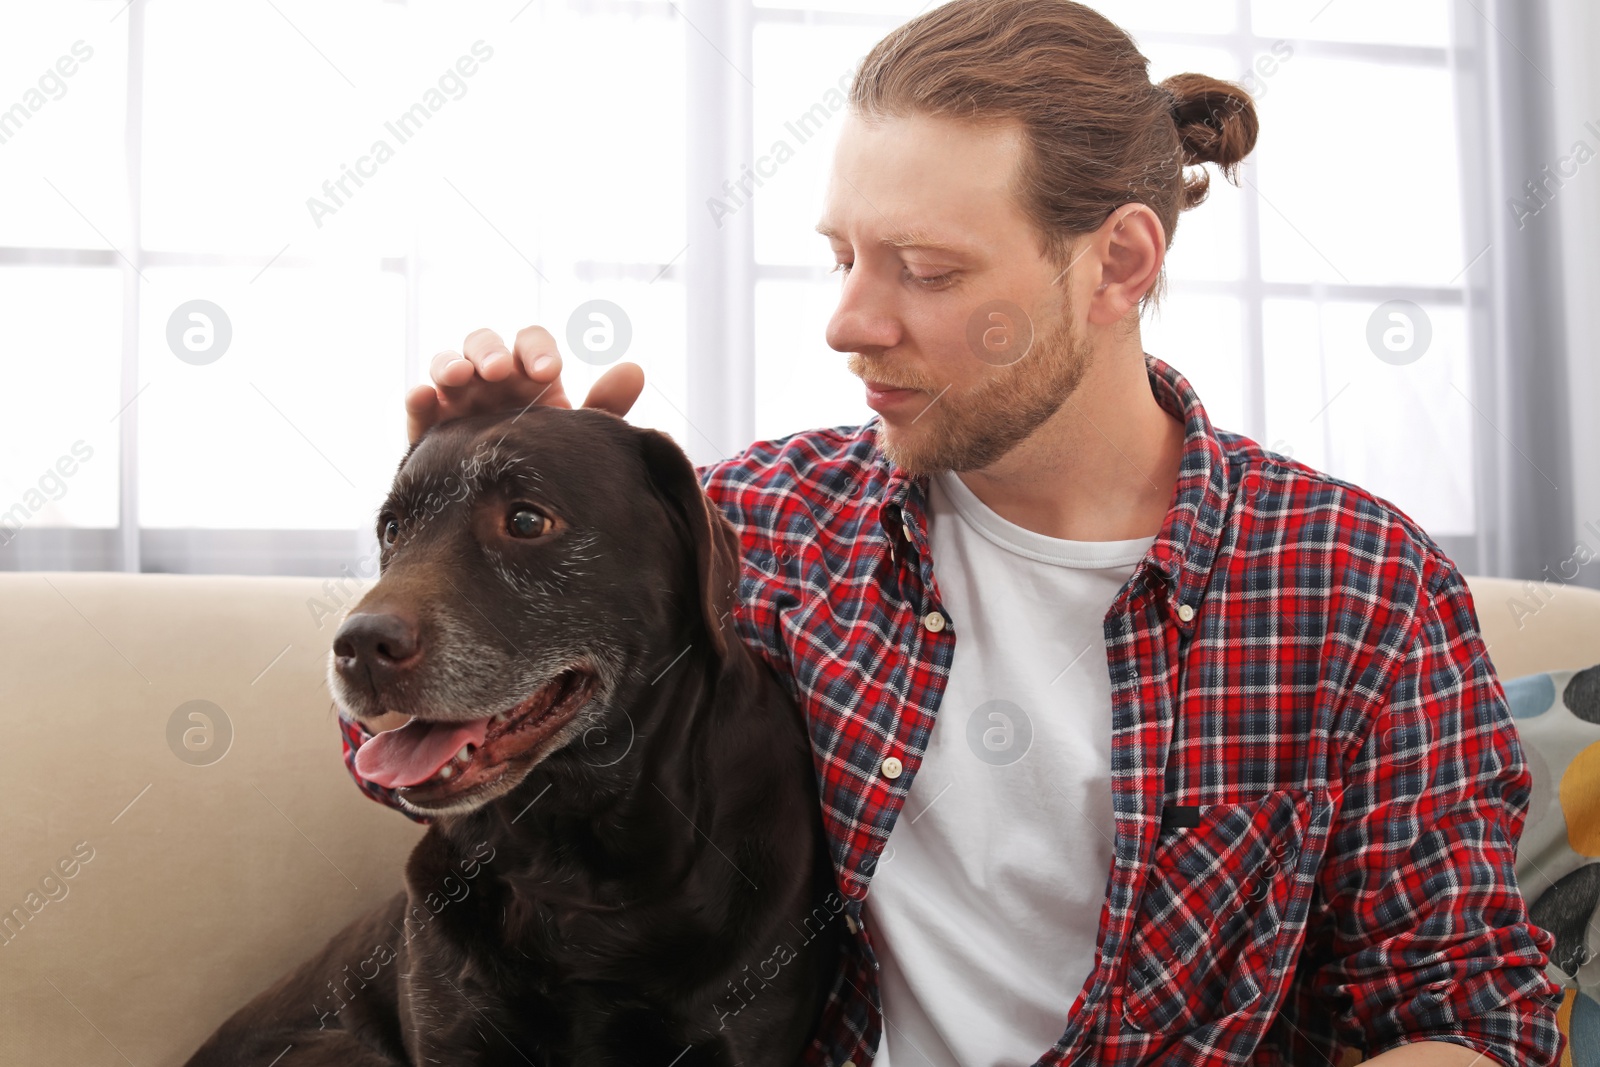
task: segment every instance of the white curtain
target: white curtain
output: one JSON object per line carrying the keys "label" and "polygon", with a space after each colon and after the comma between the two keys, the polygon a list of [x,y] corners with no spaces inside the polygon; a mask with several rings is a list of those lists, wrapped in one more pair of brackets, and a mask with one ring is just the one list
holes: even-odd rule
{"label": "white curtain", "polygon": [[[1531,580],[1551,591],[1571,582],[1600,588],[1600,542],[1600,435],[1594,418],[1600,395],[1595,339],[1600,319],[1600,84],[1589,65],[1600,39],[1600,22],[1590,0],[1453,0],[1467,238],[1478,254],[1466,276],[1476,398],[1480,559],[1457,561],[1472,572]],[[1425,198],[1427,191],[1400,184],[1395,195]]]}
{"label": "white curtain", "polygon": [[1580,140],[1592,156],[1566,191],[1572,192],[1555,206],[1553,218],[1564,235],[1561,257],[1564,316],[1568,346],[1568,404],[1572,465],[1574,540],[1591,548],[1598,561],[1582,569],[1582,583],[1600,589],[1600,77],[1595,68],[1595,57],[1600,54],[1600,11],[1593,0],[1555,0],[1552,7],[1552,76],[1559,90],[1554,95],[1554,120],[1563,154],[1571,153]]}

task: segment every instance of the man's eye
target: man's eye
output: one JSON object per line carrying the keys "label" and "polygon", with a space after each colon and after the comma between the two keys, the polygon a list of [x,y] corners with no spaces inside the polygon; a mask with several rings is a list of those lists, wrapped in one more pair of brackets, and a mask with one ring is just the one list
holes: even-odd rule
{"label": "man's eye", "polygon": [[524,506],[517,506],[508,515],[507,528],[511,536],[521,538],[530,538],[537,537],[548,531],[552,524],[548,517],[536,509]]}
{"label": "man's eye", "polygon": [[[931,276],[922,276],[906,268],[904,272],[905,280],[914,282],[923,288],[936,291],[947,287],[952,283],[957,272],[953,271]],[[848,278],[853,268],[853,264],[847,263],[837,263],[830,273],[837,273]]]}
{"label": "man's eye", "polygon": [[908,279],[914,281],[926,289],[937,290],[946,287],[954,277],[955,272],[947,272],[939,275],[923,276],[907,270],[906,274]]}

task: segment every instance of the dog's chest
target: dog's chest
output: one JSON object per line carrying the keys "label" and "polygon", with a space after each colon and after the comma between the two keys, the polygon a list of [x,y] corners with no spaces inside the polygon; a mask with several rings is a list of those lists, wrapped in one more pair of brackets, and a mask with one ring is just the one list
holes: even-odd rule
{"label": "dog's chest", "polygon": [[[415,1043],[414,1062],[456,1062],[464,1048],[488,1058],[466,1061],[484,1066],[501,1063],[557,1067],[584,1061],[571,1058],[576,1050],[612,1050],[612,1044],[643,1040],[651,1055],[664,1051],[663,1064],[684,1048],[679,1025],[684,1001],[699,1001],[663,962],[682,957],[674,946],[665,948],[659,932],[683,925],[657,908],[606,900],[604,887],[585,886],[579,898],[573,881],[510,885],[503,883],[475,898],[476,910],[462,906],[457,926],[438,926],[412,944],[415,953],[403,975],[402,1013]],[[619,1018],[636,1016],[653,1024],[629,1036],[613,1025]],[[495,1059],[502,1047],[526,1058]]]}

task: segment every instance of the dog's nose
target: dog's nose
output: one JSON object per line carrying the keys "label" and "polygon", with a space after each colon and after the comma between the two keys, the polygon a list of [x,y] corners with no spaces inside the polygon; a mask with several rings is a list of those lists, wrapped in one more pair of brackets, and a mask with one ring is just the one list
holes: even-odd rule
{"label": "dog's nose", "polygon": [[358,676],[367,675],[375,682],[381,682],[387,675],[413,667],[421,658],[419,631],[414,620],[396,613],[361,612],[349,616],[336,633],[333,648],[337,668],[341,674]]}

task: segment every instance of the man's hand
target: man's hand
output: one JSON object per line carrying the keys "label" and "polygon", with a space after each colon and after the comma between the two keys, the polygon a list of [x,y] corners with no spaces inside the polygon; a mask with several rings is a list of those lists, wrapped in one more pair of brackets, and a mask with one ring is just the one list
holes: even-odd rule
{"label": "man's hand", "polygon": [[[444,351],[435,356],[429,369],[435,385],[419,385],[406,395],[408,441],[414,444],[430,427],[453,418],[525,407],[529,402],[571,408],[560,381],[561,359],[554,337],[542,327],[530,326],[517,333],[514,349],[508,349],[498,334],[482,328],[466,336],[462,352]],[[624,361],[611,368],[592,385],[582,405],[625,416],[639,397],[644,384],[643,370],[636,364]]]}
{"label": "man's hand", "polygon": [[1422,1041],[1400,1046],[1363,1063],[1362,1067],[1502,1067],[1498,1059],[1451,1042]]}

